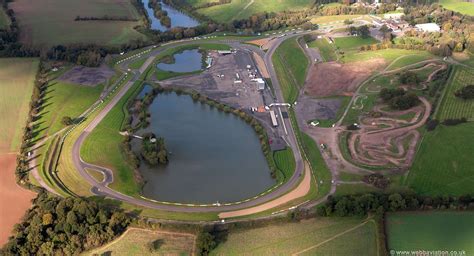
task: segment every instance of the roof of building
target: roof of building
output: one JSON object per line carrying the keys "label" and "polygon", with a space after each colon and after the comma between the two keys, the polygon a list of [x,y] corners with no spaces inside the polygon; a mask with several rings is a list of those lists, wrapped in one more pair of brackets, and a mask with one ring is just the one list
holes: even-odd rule
{"label": "roof of building", "polygon": [[431,32],[440,31],[440,26],[435,23],[424,23],[422,24],[416,24],[415,27],[423,31],[427,32]]}

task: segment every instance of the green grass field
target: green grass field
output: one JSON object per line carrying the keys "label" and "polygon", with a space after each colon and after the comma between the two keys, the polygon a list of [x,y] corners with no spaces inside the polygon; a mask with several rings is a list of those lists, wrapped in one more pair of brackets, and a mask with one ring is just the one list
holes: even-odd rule
{"label": "green grass field", "polygon": [[301,133],[301,140],[304,151],[312,168],[313,174],[316,179],[317,185],[317,194],[319,198],[329,193],[331,187],[331,183],[332,176],[330,171],[325,161],[322,156],[318,146],[314,140],[308,135],[304,133]]}
{"label": "green grass field", "polygon": [[[133,171],[125,161],[121,151],[121,143],[124,137],[119,134],[126,115],[125,105],[128,99],[139,93],[142,86],[140,82],[136,82],[134,85],[109,113],[106,116],[96,128],[91,133],[87,138],[81,148],[81,157],[87,162],[111,168],[114,172],[114,182],[109,186],[116,190],[129,195],[139,195],[140,189],[135,180]],[[105,149],[108,154],[103,154]]]}
{"label": "green grass field", "polygon": [[[300,10],[310,6],[314,2],[310,0],[253,0],[255,1],[248,0],[232,0],[232,3],[205,8],[201,8],[197,11],[219,22],[229,22],[235,19],[244,19],[256,13],[267,12],[278,12],[292,10]],[[209,2],[215,2],[215,0],[188,0],[186,1],[194,6],[200,6],[204,3]]]}
{"label": "green grass field", "polygon": [[280,45],[272,56],[272,60],[280,85],[284,99],[288,102],[293,102],[297,99],[299,88],[303,86],[306,77],[307,69],[309,62],[302,50],[294,38],[290,38]]}
{"label": "green grass field", "polygon": [[344,37],[334,38],[334,43],[339,49],[344,50],[358,50],[362,46],[374,44],[378,43],[379,41],[372,37],[364,38],[363,38],[359,36],[352,36],[350,37]]}
{"label": "green grass field", "polygon": [[341,23],[345,20],[351,20],[355,18],[361,17],[361,15],[333,15],[331,16],[319,16],[311,19],[311,22],[314,24],[328,25],[334,23]]}
{"label": "green grass field", "polygon": [[474,212],[467,212],[442,211],[438,212],[411,212],[391,213],[386,216],[386,228],[389,250],[395,250],[399,251],[403,250],[448,251],[465,251],[465,254],[458,255],[470,255],[474,254],[474,244],[473,240],[474,234]]}
{"label": "green grass field", "polygon": [[0,125],[0,153],[12,152],[18,150],[20,146],[24,128],[28,117],[29,105],[32,95],[35,77],[38,69],[39,60],[30,58],[5,58],[0,60],[0,114],[1,118]]}
{"label": "green grass field", "polygon": [[474,117],[474,100],[465,100],[458,98],[454,95],[455,91],[465,86],[470,84],[474,84],[474,70],[463,67],[455,67],[452,73],[437,114],[438,119],[443,120],[450,118],[461,118],[463,117],[473,121]]}
{"label": "green grass field", "polygon": [[296,167],[296,163],[291,148],[287,148],[284,150],[282,150],[274,152],[273,157],[275,161],[275,163],[277,167],[280,171],[283,176],[282,181],[286,181],[291,177],[294,172]]}
{"label": "green grass field", "polygon": [[61,120],[64,116],[68,116],[72,118],[76,118],[91,106],[94,102],[98,100],[101,93],[104,87],[103,85],[98,85],[94,87],[66,83],[57,80],[53,80],[49,84],[45,98],[47,99],[44,109],[41,113],[41,117],[38,121],[40,124],[38,129],[42,131],[40,135],[51,135],[65,127],[61,122]]}
{"label": "green grass field", "polygon": [[474,158],[471,156],[474,151],[474,143],[467,143],[474,141],[474,123],[471,122],[449,127],[441,125],[431,132],[427,132],[424,137],[412,167],[404,184],[421,194],[428,195],[460,195],[470,193],[474,193],[474,186],[472,186],[474,179]]}
{"label": "green grass field", "polygon": [[323,59],[323,61],[330,62],[328,61],[333,61],[337,59],[337,57],[333,44],[329,44],[328,40],[325,38],[321,38],[323,39],[318,39],[310,42],[309,44],[308,42],[308,46],[314,48],[318,48]]}
{"label": "green grass field", "polygon": [[[398,60],[392,64],[400,67],[418,62],[424,60],[434,57],[431,54],[425,51],[408,50],[400,49],[384,49],[382,50],[372,51],[356,52],[352,52],[348,54],[344,55],[343,62],[350,62],[370,60],[372,59],[381,58],[386,61],[387,65],[391,63],[396,60]],[[416,57],[405,57],[408,56],[413,56],[418,56]]]}
{"label": "green grass field", "polygon": [[[125,256],[134,255],[188,255],[192,255],[194,242],[195,238],[194,235],[185,233],[169,233],[144,229],[130,228],[121,236],[110,243],[97,249],[82,254],[85,255],[102,255],[109,251],[113,255],[121,255]],[[151,245],[154,241],[157,244],[156,249],[150,249]]]}
{"label": "green grass field", "polygon": [[444,8],[465,14],[467,15],[474,16],[474,3],[460,0],[440,0],[439,2]]}
{"label": "green grass field", "polygon": [[10,3],[10,7],[15,11],[21,32],[20,39],[23,43],[30,45],[47,47],[59,44],[86,43],[93,43],[101,45],[119,45],[137,39],[147,40],[145,36],[135,30],[133,27],[141,24],[141,22],[129,21],[75,21],[76,16],[101,17],[106,15],[111,16],[125,16],[130,18],[139,19],[141,18],[138,12],[129,0],[84,0],[80,1],[68,0],[41,0],[35,1],[21,0]]}
{"label": "green grass field", "polygon": [[10,20],[8,16],[6,14],[3,8],[0,8],[0,29],[5,28],[10,25]]}
{"label": "green grass field", "polygon": [[317,219],[310,219],[295,223],[285,223],[258,228],[234,231],[229,234],[227,240],[219,245],[215,250],[211,252],[211,255],[377,255],[377,243],[376,224],[371,220],[367,222],[361,219],[355,218],[319,218]]}

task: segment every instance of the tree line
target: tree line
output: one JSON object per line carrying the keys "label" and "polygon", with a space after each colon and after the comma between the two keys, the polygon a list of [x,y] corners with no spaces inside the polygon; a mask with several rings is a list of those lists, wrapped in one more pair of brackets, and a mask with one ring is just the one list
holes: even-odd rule
{"label": "tree line", "polygon": [[148,7],[154,10],[154,16],[158,19],[160,20],[161,25],[166,26],[164,27],[170,28],[171,26],[171,20],[167,12],[162,9],[161,1],[157,0],[149,0],[148,5]]}
{"label": "tree line", "polygon": [[329,196],[326,202],[317,207],[316,212],[318,216],[336,216],[340,217],[353,216],[364,216],[370,213],[380,215],[386,212],[423,210],[442,209],[446,209],[467,210],[474,209],[474,200],[471,195],[465,195],[457,197],[449,196],[424,196],[413,194],[404,194],[394,193],[390,194],[378,193],[367,193],[367,194],[336,196]]}

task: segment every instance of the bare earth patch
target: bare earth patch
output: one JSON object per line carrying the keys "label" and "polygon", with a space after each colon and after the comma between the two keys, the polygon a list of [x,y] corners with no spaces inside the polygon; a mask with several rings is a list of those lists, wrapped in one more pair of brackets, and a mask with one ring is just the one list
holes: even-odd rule
{"label": "bare earth patch", "polygon": [[341,64],[336,62],[322,63],[312,66],[309,72],[308,78],[306,81],[305,91],[308,95],[318,97],[324,97],[338,95],[351,95],[363,81],[367,79],[374,71],[384,66],[386,62],[382,59],[374,59],[362,62],[356,62],[345,64]]}
{"label": "bare earth patch", "polygon": [[31,205],[31,200],[37,195],[31,191],[21,188],[16,182],[15,176],[16,158],[16,154],[0,154],[0,196],[0,247],[6,243],[13,230],[14,225],[19,222],[26,211]]}
{"label": "bare earth patch", "polygon": [[59,80],[66,82],[75,84],[79,84],[89,86],[95,86],[106,81],[112,77],[115,72],[110,68],[103,64],[102,66],[95,68],[86,67],[82,66],[77,66],[68,71],[61,76]]}

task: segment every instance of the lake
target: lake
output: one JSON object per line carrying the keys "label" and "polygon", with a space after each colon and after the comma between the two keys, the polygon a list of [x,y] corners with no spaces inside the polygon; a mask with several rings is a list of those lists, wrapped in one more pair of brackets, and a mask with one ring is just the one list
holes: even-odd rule
{"label": "lake", "polygon": [[184,73],[198,71],[202,69],[202,53],[197,49],[192,49],[190,50],[185,50],[179,53],[173,55],[174,62],[170,64],[166,63],[158,63],[157,66],[160,70],[169,71],[180,73]]}
{"label": "lake", "polygon": [[[163,10],[167,12],[171,20],[171,27],[194,27],[199,25],[199,22],[195,19],[176,9],[162,2],[161,5]],[[148,7],[149,0],[143,0],[144,6],[150,20],[151,24],[151,29],[156,30],[162,31],[166,31],[170,29],[165,26],[161,25],[160,20],[155,17],[153,9]]]}
{"label": "lake", "polygon": [[[157,200],[185,203],[198,203],[233,202],[255,196],[273,186],[277,182],[270,176],[270,171],[260,145],[258,137],[252,127],[235,115],[222,112],[205,104],[194,102],[190,96],[171,93],[159,93],[150,107],[151,123],[149,127],[138,132],[139,135],[149,131],[165,139],[165,143],[169,153],[169,163],[164,166],[151,167],[142,162],[140,169],[142,175],[147,182],[143,189],[144,196]],[[135,139],[133,143],[134,150],[138,150],[142,141]]]}

